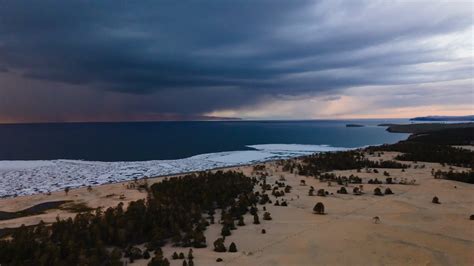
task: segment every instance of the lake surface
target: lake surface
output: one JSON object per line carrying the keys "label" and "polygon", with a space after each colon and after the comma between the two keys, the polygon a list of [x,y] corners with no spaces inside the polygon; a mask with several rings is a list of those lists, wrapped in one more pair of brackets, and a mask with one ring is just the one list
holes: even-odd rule
{"label": "lake surface", "polygon": [[[393,143],[406,138],[409,135],[386,132],[385,127],[377,127],[381,123],[408,123],[408,120],[347,120],[343,121],[315,120],[311,121],[248,121],[180,122],[106,123],[25,124],[11,125],[0,125],[0,160],[36,160],[75,159],[93,161],[134,161],[176,159],[184,158],[200,154],[227,151],[250,150],[246,145],[265,144],[307,144],[326,145],[349,148],[387,143]],[[346,124],[363,124],[365,127],[346,127]]]}

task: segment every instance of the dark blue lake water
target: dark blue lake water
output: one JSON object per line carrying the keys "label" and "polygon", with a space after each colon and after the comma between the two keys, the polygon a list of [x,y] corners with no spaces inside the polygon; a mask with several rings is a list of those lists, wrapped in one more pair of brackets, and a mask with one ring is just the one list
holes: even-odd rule
{"label": "dark blue lake water", "polygon": [[[39,160],[62,159],[77,159],[107,161],[134,161],[158,159],[174,159],[183,158],[199,154],[225,151],[246,150],[246,145],[259,144],[325,144],[337,147],[355,147],[387,143],[393,143],[406,138],[407,134],[388,133],[384,127],[377,127],[381,123],[407,123],[407,120],[366,120],[320,121],[252,121],[212,122],[155,122],[133,123],[82,123],[0,125],[0,160]],[[365,125],[365,127],[345,127],[349,123],[356,123]]]}

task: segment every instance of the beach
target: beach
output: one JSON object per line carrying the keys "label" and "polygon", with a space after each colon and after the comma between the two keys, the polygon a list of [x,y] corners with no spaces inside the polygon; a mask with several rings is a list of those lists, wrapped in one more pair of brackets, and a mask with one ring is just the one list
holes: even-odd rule
{"label": "beach", "polygon": [[[340,194],[335,193],[341,187],[334,183],[321,182],[317,179],[282,171],[282,167],[275,161],[264,162],[268,184],[282,179],[293,189],[283,197],[288,203],[288,207],[265,205],[273,219],[252,225],[252,216],[248,214],[244,216],[245,225],[232,232],[226,239],[226,243],[234,242],[237,246],[238,253],[218,253],[213,251],[212,242],[220,236],[221,224],[211,224],[205,232],[207,248],[193,249],[195,265],[388,265],[472,265],[474,258],[472,254],[474,243],[473,222],[468,219],[474,211],[473,185],[454,181],[434,179],[431,173],[432,169],[448,171],[451,167],[454,171],[469,170],[458,167],[446,166],[437,163],[409,162],[411,167],[403,171],[399,169],[379,169],[378,173],[353,170],[333,171],[336,175],[357,175],[363,179],[364,195]],[[0,199],[0,211],[12,212],[21,210],[43,202],[70,200],[76,203],[83,203],[91,208],[116,206],[120,201],[126,205],[131,201],[147,197],[146,192],[131,188],[134,180],[120,183],[72,189],[67,194],[63,191],[53,192],[49,195],[42,194]],[[29,225],[37,224],[40,220],[49,223],[61,218],[73,217],[75,214],[65,210],[53,209],[43,214],[0,221],[0,228],[17,227],[22,224]],[[366,184],[369,179],[385,180],[384,170],[394,179],[416,179],[415,185],[389,184]],[[163,248],[164,256],[169,259],[172,265],[181,265],[181,260],[170,260],[173,252],[187,253],[189,248],[172,247],[169,243]],[[371,160],[393,160],[397,152],[385,152],[381,155],[365,153],[365,157]],[[228,170],[238,171],[250,176],[255,175],[254,164],[224,168]],[[373,194],[374,187],[390,188],[394,194],[381,197]],[[307,195],[311,185],[317,190],[324,189],[331,194],[324,197]],[[313,207],[318,202],[322,202],[327,210],[325,215],[313,215]],[[164,177],[145,179],[149,185],[161,181]],[[148,260],[138,260],[132,265],[146,265]],[[442,204],[434,204],[430,201],[436,195]],[[374,223],[374,216],[379,217],[380,223]],[[222,258],[223,262],[216,262],[216,258]],[[349,184],[348,191],[355,185]],[[145,182],[137,179],[136,183]],[[263,228],[267,233],[261,234]],[[307,185],[301,185],[301,180]]]}

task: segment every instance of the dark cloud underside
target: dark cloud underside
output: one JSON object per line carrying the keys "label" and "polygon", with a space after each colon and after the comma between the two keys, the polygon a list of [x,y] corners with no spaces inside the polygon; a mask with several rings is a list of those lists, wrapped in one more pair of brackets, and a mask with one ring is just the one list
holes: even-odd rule
{"label": "dark cloud underside", "polygon": [[[46,116],[64,110],[66,121],[68,113],[84,116],[108,113],[137,116],[157,113],[194,114],[199,115],[215,111],[253,106],[276,99],[338,94],[350,87],[412,84],[463,79],[472,77],[472,56],[453,56],[444,50],[451,44],[435,45],[435,39],[472,30],[473,18],[471,3],[402,2],[389,5],[384,2],[362,1],[94,1],[32,1],[9,0],[0,2],[0,73],[3,78],[3,95],[16,95],[19,106],[28,104],[28,95],[21,96],[6,90],[25,89],[15,87],[15,80],[36,80],[29,84],[45,94],[35,98],[40,102],[34,107]],[[66,102],[71,102],[80,110],[48,104],[51,86],[68,87],[56,93]],[[14,112],[4,104],[0,111],[6,117]],[[444,63],[442,68],[422,67],[433,63]],[[82,109],[90,104],[90,114]],[[76,90],[88,90],[81,94]]]}

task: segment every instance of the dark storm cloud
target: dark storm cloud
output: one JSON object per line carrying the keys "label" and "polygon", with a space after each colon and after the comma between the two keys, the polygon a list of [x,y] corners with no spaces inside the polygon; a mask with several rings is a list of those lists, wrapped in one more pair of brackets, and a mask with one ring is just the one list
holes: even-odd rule
{"label": "dark storm cloud", "polygon": [[111,93],[121,99],[115,103],[116,110],[149,113],[201,113],[250,105],[276,97],[301,97],[318,94],[330,94],[349,87],[368,85],[401,84],[467,78],[472,72],[472,64],[450,63],[457,68],[443,70],[443,77],[438,76],[440,70],[409,68],[414,64],[451,61],[440,48],[427,46],[423,40],[465,30],[472,26],[472,15],[469,10],[469,3],[399,3],[389,6],[381,2],[357,1],[163,1],[35,1],[8,0],[0,2],[0,72],[18,72],[26,79],[44,80],[50,87],[52,81]]}

